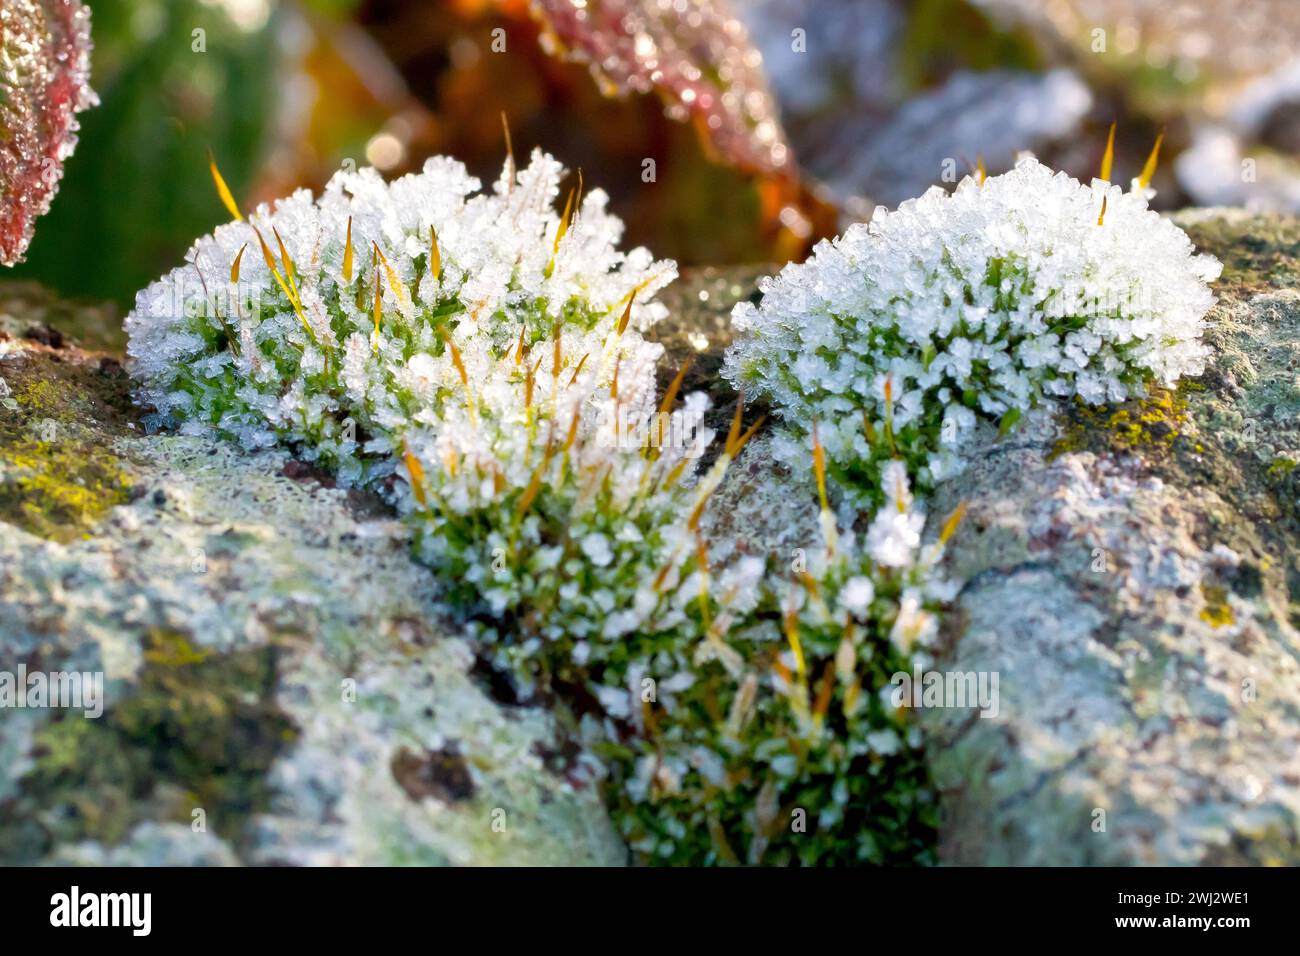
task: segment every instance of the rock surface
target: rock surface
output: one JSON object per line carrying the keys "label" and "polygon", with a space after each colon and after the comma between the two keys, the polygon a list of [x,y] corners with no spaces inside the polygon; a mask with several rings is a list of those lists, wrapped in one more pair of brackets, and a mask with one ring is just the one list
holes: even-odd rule
{"label": "rock surface", "polygon": [[1075,410],[1021,430],[977,456],[970,469],[935,496],[936,514],[965,499],[970,509],[949,557],[953,571],[967,582],[949,622],[950,651],[940,669],[999,672],[1002,707],[994,720],[952,710],[922,710],[935,778],[946,813],[941,858],[961,864],[1296,864],[1300,857],[1300,504],[1300,224],[1225,213],[1182,215],[1194,241],[1226,262],[1207,336],[1215,354],[1207,373],[1172,392],[1102,411]]}
{"label": "rock surface", "polygon": [[0,611],[0,672],[103,671],[105,707],[99,719],[83,719],[81,711],[34,708],[0,710],[0,863],[182,864],[616,864],[626,857],[599,800],[549,712],[505,701],[431,599],[431,576],[409,559],[405,530],[375,502],[334,488],[280,451],[249,456],[228,445],[140,432],[128,399],[129,384],[116,361],[69,346],[52,326],[0,295]]}
{"label": "rock surface", "polygon": [[[1215,356],[1204,376],[1140,402],[1102,409],[1070,408],[1028,416],[1011,434],[975,454],[967,471],[938,490],[928,505],[931,516],[945,516],[964,500],[968,514],[949,547],[947,567],[966,583],[945,621],[945,652],[930,668],[943,672],[987,672],[999,675],[999,713],[981,718],[974,708],[918,709],[943,814],[939,858],[954,864],[1089,865],[1297,863],[1300,859],[1300,387],[1300,222],[1217,210],[1180,216],[1198,246],[1226,262],[1207,336]],[[715,497],[708,526],[724,558],[736,551],[787,555],[818,540],[816,510],[764,456],[761,440],[748,448]]]}
{"label": "rock surface", "polygon": [[[108,705],[98,721],[39,709],[0,711],[0,862],[169,863],[617,863],[626,858],[557,716],[516,702],[483,670],[432,601],[430,576],[407,558],[404,531],[377,503],[339,489],[279,451],[249,457],[221,444],[140,433],[121,368],[110,358],[68,346],[66,335],[104,322],[26,290],[0,290],[0,670],[104,670]],[[942,669],[999,674],[998,716],[980,719],[971,709],[920,709],[945,820],[939,854],[948,863],[1093,864],[1297,862],[1300,858],[1300,276],[1300,223],[1211,210],[1182,216],[1197,245],[1226,261],[1208,336],[1216,357],[1203,378],[1123,407],[1036,414],[982,453],[929,504],[932,516],[969,505],[947,560],[966,583],[947,620]],[[813,500],[773,470],[760,435],[733,468],[705,518],[717,562],[739,552],[789,554],[818,540]],[[689,273],[664,297],[675,317],[662,331],[668,376],[691,355],[693,386],[717,389],[716,425],[733,399],[715,375],[733,302],[752,293],[756,269]]]}

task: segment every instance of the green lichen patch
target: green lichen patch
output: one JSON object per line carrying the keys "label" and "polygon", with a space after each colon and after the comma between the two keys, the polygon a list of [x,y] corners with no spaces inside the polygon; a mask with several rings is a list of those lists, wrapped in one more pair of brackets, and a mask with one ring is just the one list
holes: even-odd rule
{"label": "green lichen patch", "polygon": [[1210,211],[1189,211],[1174,217],[1175,222],[1182,226],[1198,249],[1218,255],[1225,269],[1213,288],[1221,303],[1229,304],[1247,298],[1265,288],[1279,289],[1300,288],[1300,221],[1263,214],[1257,215],[1235,210],[1214,210]]}
{"label": "green lichen patch", "polygon": [[298,731],[275,702],[278,650],[271,645],[220,654],[197,648],[186,635],[155,629],[146,637],[144,663],[138,680],[117,701],[110,692],[108,707],[100,719],[87,719],[75,711],[63,714],[38,729],[33,741],[34,768],[21,780],[17,796],[0,806],[0,863],[40,861],[57,848],[88,839],[112,846],[125,839],[137,823],[152,819],[192,824],[201,808],[206,829],[238,845],[247,819],[269,803],[271,792],[264,778],[274,759],[298,738]]}
{"label": "green lichen patch", "polygon": [[32,343],[0,361],[0,518],[42,537],[65,542],[83,535],[112,507],[127,501],[132,484],[127,463],[111,450],[112,440],[126,434],[132,417],[128,379],[117,361],[72,349],[59,349]]}

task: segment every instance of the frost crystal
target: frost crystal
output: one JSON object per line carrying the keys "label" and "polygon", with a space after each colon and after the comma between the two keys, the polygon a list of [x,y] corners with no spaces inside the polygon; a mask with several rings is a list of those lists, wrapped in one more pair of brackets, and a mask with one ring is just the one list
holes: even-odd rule
{"label": "frost crystal", "polygon": [[[881,501],[875,486],[884,462],[902,455],[915,479],[924,487],[960,468],[959,454],[982,418],[1010,425],[1035,402],[1071,396],[1096,404],[1142,394],[1151,383],[1172,384],[1180,375],[1200,373],[1206,353],[1200,340],[1203,317],[1214,301],[1206,284],[1219,276],[1220,264],[1210,256],[1196,255],[1187,235],[1148,208],[1146,191],[1128,192],[1098,179],[1086,185],[1025,157],[1011,172],[982,182],[967,177],[951,195],[937,188],[819,245],[807,263],[788,266],[764,287],[761,305],[738,304],[732,317],[740,338],[728,353],[724,374],[738,386],[773,401],[787,428],[777,453],[794,465],[807,462],[809,432],[816,421],[835,475],[860,498]],[[905,537],[901,526],[878,540],[882,549]]]}
{"label": "frost crystal", "polygon": [[0,6],[0,261],[9,266],[21,261],[33,235],[35,219],[47,211],[62,173],[63,164],[76,147],[76,113],[98,103],[89,86],[90,12],[77,0],[5,0]]}

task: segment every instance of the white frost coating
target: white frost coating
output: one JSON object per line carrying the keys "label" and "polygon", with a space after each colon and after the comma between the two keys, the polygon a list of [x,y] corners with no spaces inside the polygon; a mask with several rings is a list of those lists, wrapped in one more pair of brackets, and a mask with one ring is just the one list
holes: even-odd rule
{"label": "white frost coating", "polygon": [[[646,432],[614,427],[646,421],[657,408],[656,366],[663,349],[640,334],[666,310],[651,297],[676,275],[675,263],[654,260],[646,250],[618,251],[622,222],[606,212],[604,192],[588,192],[557,244],[563,215],[554,208],[562,172],[559,162],[538,151],[516,176],[511,163],[488,195],[453,159],[432,158],[421,172],[386,184],[373,169],[335,175],[318,201],[304,190],[196,242],[183,266],[142,292],[127,322],[133,370],[160,424],[177,425],[187,434],[215,434],[254,448],[281,443],[336,470],[343,482],[377,487],[414,519],[417,554],[440,574],[451,601],[484,606],[496,617],[554,599],[553,614],[534,623],[542,637],[570,640],[603,633],[615,638],[641,627],[669,628],[685,618],[671,598],[688,578],[695,542],[685,526],[695,500],[694,463],[714,433],[697,425],[708,401],[702,395],[685,396],[663,441],[648,451]],[[593,572],[576,578],[575,553]],[[432,268],[431,227],[437,238],[438,268]],[[382,302],[377,330],[374,315],[376,285]],[[348,223],[351,227],[351,274],[346,266]],[[239,257],[239,283],[229,280]],[[273,257],[280,281],[265,262]]]}
{"label": "white frost coating", "polygon": [[1122,400],[1203,369],[1202,320],[1214,301],[1207,286],[1222,270],[1214,257],[1196,254],[1185,233],[1147,208],[1147,198],[1098,179],[1087,185],[1025,157],[1009,173],[980,182],[967,177],[951,195],[937,188],[819,245],[810,259],[763,283],[761,304],[740,303],[732,315],[739,338],[728,354],[724,374],[736,385],[773,402],[787,429],[774,445],[779,458],[802,469],[808,459],[808,433],[817,421],[822,443],[845,484],[870,498],[883,463],[892,456],[890,429],[922,488],[960,468],[959,451],[981,417],[1010,421],[1039,401],[1074,396],[1091,403]]}
{"label": "white frost coating", "polygon": [[[660,351],[637,334],[665,313],[651,296],[676,276],[675,263],[654,260],[647,250],[618,251],[623,223],[607,212],[605,192],[587,192],[571,227],[555,248],[561,216],[554,206],[563,169],[555,159],[536,150],[529,166],[511,178],[508,167],[489,194],[477,194],[480,184],[455,160],[434,156],[421,171],[387,184],[373,169],[335,174],[318,200],[303,190],[195,242],[182,265],[140,293],[126,324],[133,375],[142,383],[141,398],[158,409],[157,424],[182,425],[185,432],[216,434],[255,449],[278,442],[300,446],[304,455],[337,468],[344,481],[359,482],[391,472],[394,435],[419,422],[430,426],[450,399],[463,405],[463,386],[443,334],[457,345],[482,411],[493,418],[522,414],[516,366],[505,362],[526,325],[525,344],[543,364],[536,375],[539,400],[573,402],[620,361],[624,401],[653,399],[653,364]],[[551,332],[563,324],[563,387],[583,353],[593,352],[584,371],[586,388],[553,391]],[[264,261],[259,232],[283,274],[278,234],[293,266],[304,318],[300,319]],[[422,442],[471,453],[475,442],[448,424]],[[606,341],[635,289],[631,328],[616,343]],[[430,274],[430,228],[436,231],[441,275]],[[352,218],[352,275],[343,277],[348,219]],[[376,337],[373,310],[377,275],[382,297],[382,316]],[[375,245],[392,268],[398,290],[374,255]],[[239,283],[230,282],[231,267],[242,248]]]}

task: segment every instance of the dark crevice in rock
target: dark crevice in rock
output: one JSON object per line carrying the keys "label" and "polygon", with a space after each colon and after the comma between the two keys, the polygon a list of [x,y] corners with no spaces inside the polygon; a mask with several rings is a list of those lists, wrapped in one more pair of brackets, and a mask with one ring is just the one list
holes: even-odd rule
{"label": "dark crevice in rock", "polygon": [[498,666],[484,653],[477,653],[469,673],[470,677],[487,696],[497,703],[509,708],[525,707],[534,705],[535,701],[525,694],[513,676],[506,670]]}
{"label": "dark crevice in rock", "polygon": [[1049,782],[1066,774],[1072,769],[1080,765],[1087,759],[1089,752],[1088,748],[1083,748],[1075,753],[1067,760],[1059,766],[1042,771],[1038,777],[1027,787],[1004,797],[996,806],[1000,812],[1023,802],[1030,802]]}

